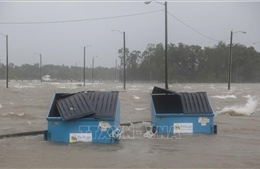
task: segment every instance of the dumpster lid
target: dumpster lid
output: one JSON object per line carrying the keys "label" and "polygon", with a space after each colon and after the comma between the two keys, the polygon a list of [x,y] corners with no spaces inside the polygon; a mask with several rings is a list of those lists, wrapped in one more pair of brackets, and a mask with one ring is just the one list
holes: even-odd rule
{"label": "dumpster lid", "polygon": [[86,93],[92,103],[95,112],[96,113],[88,117],[101,118],[113,118],[116,111],[116,105],[118,98],[118,91],[112,91],[106,92],[102,91],[89,91]]}
{"label": "dumpster lid", "polygon": [[157,114],[209,114],[213,114],[213,111],[209,102],[206,92],[196,92],[192,93],[182,92],[179,93],[174,91],[169,90],[160,88],[158,87],[154,87],[152,94],[153,101],[156,111]]}
{"label": "dumpster lid", "polygon": [[65,121],[90,115],[95,113],[94,110],[94,108],[88,96],[84,93],[78,93],[59,100],[56,102],[57,108],[63,121]]}
{"label": "dumpster lid", "polygon": [[158,87],[155,86],[152,92],[152,94],[164,94],[162,93],[167,94],[178,94],[176,92],[171,90],[165,89]]}
{"label": "dumpster lid", "polygon": [[66,93],[63,98],[58,100],[56,104],[56,106],[61,117],[63,121],[65,121],[83,117],[86,118],[113,118],[116,110],[116,105],[118,98],[118,91],[105,92],[97,91],[84,91],[75,94],[71,94],[66,97]]}
{"label": "dumpster lid", "polygon": [[181,99],[183,111],[184,114],[194,114],[198,113],[207,114],[213,114],[213,111],[209,102],[206,92],[197,92],[195,93],[180,93],[181,97]]}

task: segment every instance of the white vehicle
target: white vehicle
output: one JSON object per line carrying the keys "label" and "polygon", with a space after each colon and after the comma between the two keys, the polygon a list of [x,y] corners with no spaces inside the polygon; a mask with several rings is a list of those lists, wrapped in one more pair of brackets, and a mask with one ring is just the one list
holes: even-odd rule
{"label": "white vehicle", "polygon": [[42,77],[42,80],[45,81],[51,81],[50,75],[46,75]]}

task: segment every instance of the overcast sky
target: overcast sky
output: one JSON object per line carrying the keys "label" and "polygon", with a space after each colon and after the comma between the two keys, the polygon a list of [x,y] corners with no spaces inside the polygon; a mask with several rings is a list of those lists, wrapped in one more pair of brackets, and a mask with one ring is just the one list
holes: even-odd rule
{"label": "overcast sky", "polygon": [[[164,43],[164,5],[159,4],[154,1],[148,5],[144,4],[144,1],[130,1],[74,2],[6,2],[0,1],[0,33],[9,35],[9,63],[20,65],[27,63],[34,64],[39,62],[39,56],[33,52],[42,53],[43,64],[51,64],[60,65],[64,64],[69,66],[77,64],[79,66],[83,66],[83,50],[85,45],[93,45],[86,49],[86,65],[88,68],[91,64],[92,57],[98,56],[95,60],[95,66],[114,67],[116,58],[118,60],[118,49],[123,46],[123,35],[118,32],[110,31],[114,29],[126,32],[126,47],[131,50],[139,50],[143,53],[148,43]],[[212,47],[219,42],[214,40],[224,40],[228,45],[230,38],[230,31],[246,31],[246,34],[238,33],[234,34],[233,38],[233,42],[242,44],[246,46],[253,46],[260,53],[260,43],[254,45],[253,42],[260,42],[260,1],[242,2],[209,2],[186,2],[168,1],[168,39],[168,43],[184,43],[190,45],[208,46]],[[6,63],[5,42],[5,37],[0,34],[0,57],[1,63]],[[82,20],[84,21],[70,22],[46,23],[44,22],[67,21],[72,20]],[[195,31],[174,18],[175,17],[192,27]],[[110,17],[132,15],[134,16],[122,17],[107,19]],[[197,31],[208,37],[207,38],[197,33]]]}

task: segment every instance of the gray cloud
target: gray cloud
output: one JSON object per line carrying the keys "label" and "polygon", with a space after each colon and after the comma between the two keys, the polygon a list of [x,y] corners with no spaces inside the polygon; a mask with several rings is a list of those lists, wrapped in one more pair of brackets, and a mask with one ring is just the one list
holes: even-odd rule
{"label": "gray cloud", "polygon": [[[164,6],[154,2],[146,6],[143,2],[0,2],[0,32],[9,35],[9,61],[18,65],[26,63],[32,64],[38,63],[39,59],[33,52],[42,53],[43,59],[43,64],[74,65],[76,61],[81,67],[83,64],[83,47],[90,44],[93,46],[86,49],[86,65],[90,67],[92,56],[98,56],[94,62],[98,66],[113,67],[118,55],[117,50],[123,46],[122,34],[110,30],[117,29],[126,32],[126,46],[131,50],[139,50],[143,51],[148,43],[164,43]],[[260,42],[260,24],[259,20],[260,12],[260,2],[170,2],[168,4],[168,12],[201,33],[213,39],[226,40],[225,42],[229,43],[230,32],[233,28],[234,31],[243,30],[247,32],[246,35],[238,33],[234,35],[233,42],[243,44],[247,46],[254,46],[257,51],[260,51],[260,43],[254,45],[253,42]],[[217,42],[204,37],[177,20],[168,14],[168,21],[169,43],[181,43],[198,45],[203,46],[215,46]],[[33,24],[2,24],[6,22],[46,22],[100,18],[127,15],[147,12],[161,10],[163,11],[143,15],[110,19],[59,23]],[[5,62],[5,38],[0,35],[0,56],[1,62]]]}

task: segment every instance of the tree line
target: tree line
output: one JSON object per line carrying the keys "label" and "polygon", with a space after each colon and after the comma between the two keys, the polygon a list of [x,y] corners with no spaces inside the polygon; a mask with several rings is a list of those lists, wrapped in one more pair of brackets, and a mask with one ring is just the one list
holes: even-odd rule
{"label": "tree line", "polygon": [[[222,83],[228,81],[229,58],[230,46],[222,42],[212,47],[203,47],[196,45],[189,45],[181,43],[176,45],[172,43],[168,44],[168,78],[170,83],[181,83],[188,82],[205,83],[209,82],[216,83]],[[164,82],[165,74],[164,47],[162,43],[158,44],[148,44],[146,48],[143,52],[135,50],[131,51],[126,47],[126,81],[151,81]],[[260,53],[256,51],[253,47],[249,47],[239,44],[233,44],[232,49],[232,82],[242,83],[251,82],[260,82]],[[43,65],[42,69],[43,75],[50,75],[52,78],[64,80],[83,81],[83,67],[59,65]],[[123,80],[123,47],[118,52],[119,61],[117,67],[110,68],[100,67],[94,68],[94,80]],[[9,79],[40,79],[40,71],[38,63],[33,65],[25,64],[17,66],[10,62],[9,67]],[[4,64],[0,63],[0,79],[5,79],[6,73],[6,68]],[[86,68],[86,79],[90,81],[92,80],[92,68]]]}
{"label": "tree line", "polygon": [[[194,82],[199,83],[203,82],[206,83],[210,82],[217,83],[228,82],[228,73],[230,53],[230,45],[221,42],[213,47],[203,47],[196,45],[188,45],[181,43],[177,45],[171,43],[168,46],[168,78],[170,83]],[[127,48],[126,52],[127,78],[129,80],[133,79],[138,80],[153,81],[164,82],[165,76],[165,71],[164,48],[162,43],[158,44],[149,44],[143,52],[133,50],[131,53]],[[260,53],[256,51],[253,47],[249,47],[239,44],[233,44],[232,49],[232,64],[231,68],[232,76],[232,82],[242,83],[251,82],[260,82],[260,76],[258,72],[260,72]],[[123,58],[123,48],[118,51],[120,60]],[[121,61],[120,68],[124,65]]]}

